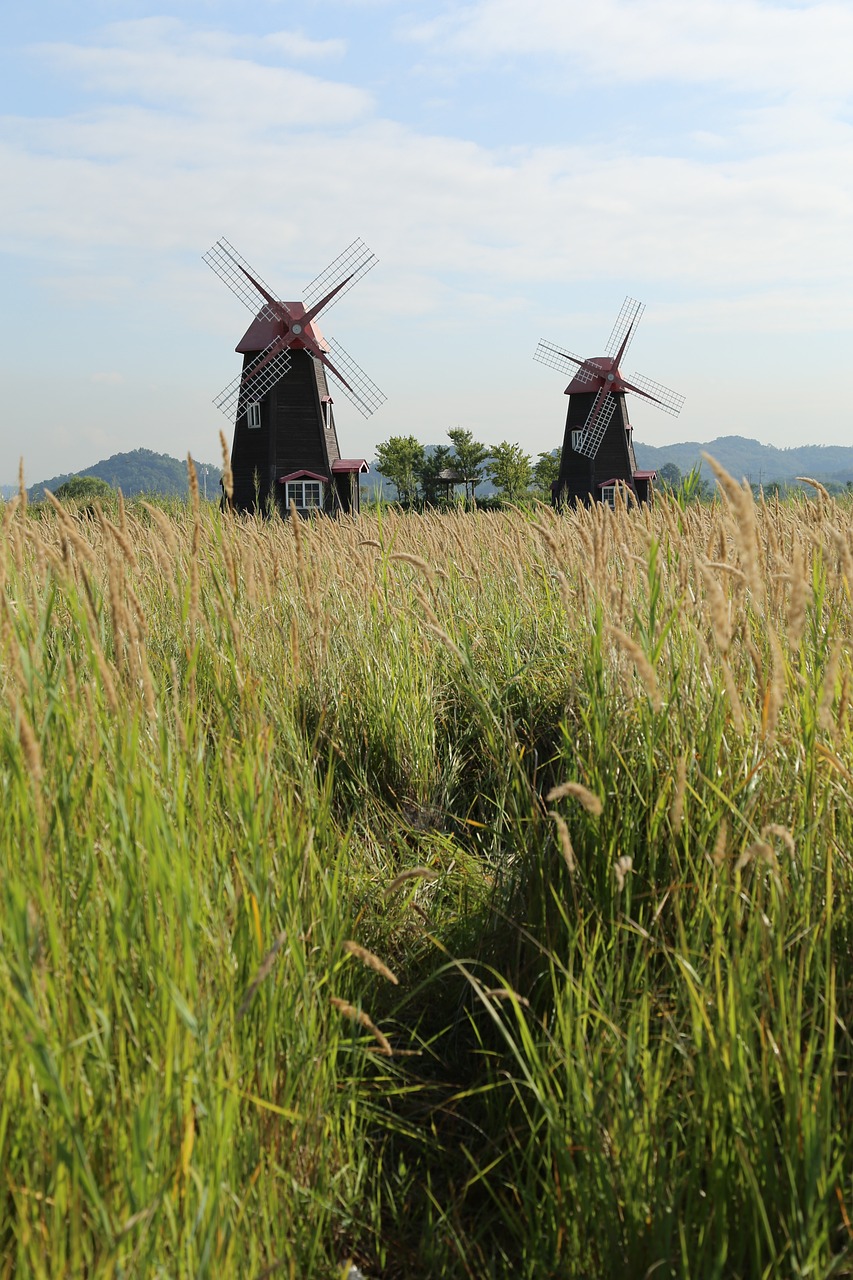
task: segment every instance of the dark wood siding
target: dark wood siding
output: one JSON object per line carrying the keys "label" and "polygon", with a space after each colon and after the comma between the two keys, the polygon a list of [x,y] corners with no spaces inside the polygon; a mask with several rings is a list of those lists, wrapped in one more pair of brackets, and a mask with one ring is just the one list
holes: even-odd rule
{"label": "dark wood siding", "polygon": [[[261,401],[261,427],[250,429],[247,424],[247,416],[245,411],[239,415],[236,422],[232,455],[232,466],[234,486],[234,502],[238,509],[245,510],[255,509],[256,496],[262,509],[268,501],[271,488],[271,456],[270,405],[268,396]],[[244,368],[254,356],[244,356]]]}
{"label": "dark wood siding", "polygon": [[616,409],[595,457],[591,459],[574,451],[572,444],[572,432],[583,427],[595,399],[595,392],[571,394],[569,401],[559,477],[555,490],[555,501],[587,504],[600,498],[599,484],[615,477],[633,488],[633,470],[630,446],[627,431],[628,421],[624,395],[618,395]]}
{"label": "dark wood siding", "polygon": [[[321,398],[328,391],[322,364],[304,350],[291,350],[291,370],[261,399],[261,428],[249,429],[245,412],[236,419],[231,468],[234,475],[234,502],[238,509],[253,510],[258,498],[261,510],[271,501],[283,506],[283,487],[278,484],[279,477],[296,471],[307,470],[331,480],[330,461],[340,456],[330,405],[327,429]],[[326,496],[331,510],[338,508],[336,489],[328,482]],[[259,353],[247,352],[244,356],[244,369]]]}

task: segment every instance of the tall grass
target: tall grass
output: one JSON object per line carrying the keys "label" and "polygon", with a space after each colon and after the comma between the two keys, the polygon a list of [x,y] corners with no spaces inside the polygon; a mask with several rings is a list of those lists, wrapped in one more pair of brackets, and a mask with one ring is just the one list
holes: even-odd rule
{"label": "tall grass", "polygon": [[826,1276],[852,1272],[851,1029],[853,1013],[850,509],[825,497],[767,506],[721,472],[721,499],[711,507],[447,514],[304,523],[233,518],[192,502],[169,513],[142,503],[107,511],[5,507],[0,547],[1,771],[0,1274],[11,1276],[333,1276],[353,1258],[368,1276]]}

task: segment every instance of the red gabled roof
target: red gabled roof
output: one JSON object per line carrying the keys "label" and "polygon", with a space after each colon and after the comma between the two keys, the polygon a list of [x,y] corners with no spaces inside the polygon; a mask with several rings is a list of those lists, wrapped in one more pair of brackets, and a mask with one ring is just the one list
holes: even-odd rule
{"label": "red gabled roof", "polygon": [[369,467],[365,459],[335,459],[330,466],[333,473],[351,473],[356,472],[363,475],[369,471]]}
{"label": "red gabled roof", "polygon": [[599,483],[597,487],[602,488],[627,483],[622,477],[615,477]]}
{"label": "red gabled roof", "polygon": [[305,479],[322,483],[328,483],[329,477],[305,469],[301,469],[280,477],[277,482],[280,484]]}
{"label": "red gabled roof", "polygon": [[633,472],[633,477],[636,479],[642,479],[644,480],[656,478],[657,474],[656,470],[638,470]]}

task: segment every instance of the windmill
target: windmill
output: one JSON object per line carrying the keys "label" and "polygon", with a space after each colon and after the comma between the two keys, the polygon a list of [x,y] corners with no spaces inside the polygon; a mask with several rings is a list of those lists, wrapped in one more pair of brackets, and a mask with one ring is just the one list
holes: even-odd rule
{"label": "windmill", "polygon": [[559,475],[553,487],[553,504],[599,501],[614,505],[617,485],[627,486],[639,502],[649,501],[656,472],[638,470],[626,404],[626,392],[636,393],[676,417],[684,404],[684,397],[641,375],[633,374],[630,381],[623,376],[620,366],[644,310],[644,304],[626,297],[609,338],[605,355],[584,359],[542,340],[533,358],[561,372],[570,371],[573,376],[566,391],[569,401]]}
{"label": "windmill", "polygon": [[359,475],[369,469],[364,459],[340,457],[327,374],[366,418],[384,402],[385,396],[338,343],[323,336],[316,320],[376,264],[377,259],[361,240],[356,240],[303,290],[303,301],[282,302],[225,238],[218,240],[202,258],[253,314],[253,321],[235,349],[244,356],[242,371],[213,401],[235,424],[232,452],[233,504],[239,510],[265,509],[272,502],[285,514],[294,502],[299,512],[356,512],[359,505]]}

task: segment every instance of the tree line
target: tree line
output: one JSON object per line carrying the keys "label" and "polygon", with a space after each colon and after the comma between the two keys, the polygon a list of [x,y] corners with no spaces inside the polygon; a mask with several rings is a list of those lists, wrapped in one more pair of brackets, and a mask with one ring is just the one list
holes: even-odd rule
{"label": "tree line", "polygon": [[559,450],[537,454],[536,461],[516,443],[506,441],[490,446],[474,439],[470,431],[457,427],[446,432],[451,445],[439,445],[429,449],[412,436],[392,436],[377,447],[376,470],[395,487],[398,502],[407,507],[436,506],[463,498],[467,502],[475,502],[477,487],[487,478],[504,501],[515,502],[531,497],[550,500],[552,483],[558,478]]}

